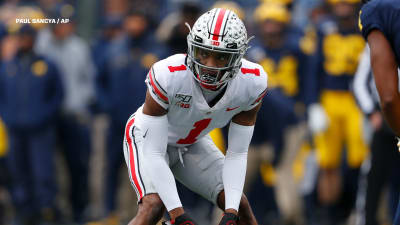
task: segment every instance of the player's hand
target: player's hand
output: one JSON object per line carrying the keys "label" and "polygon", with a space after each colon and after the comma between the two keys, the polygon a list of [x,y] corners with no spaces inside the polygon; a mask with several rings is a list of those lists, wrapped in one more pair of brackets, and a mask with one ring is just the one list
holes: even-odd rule
{"label": "player's hand", "polygon": [[189,216],[187,216],[189,215],[185,213],[181,215],[177,217],[176,217],[175,221],[168,222],[164,222],[163,225],[167,225],[171,224],[176,225],[198,225],[198,223],[197,223]]}
{"label": "player's hand", "polygon": [[398,143],[397,141],[398,152],[399,151],[400,153],[400,138],[398,136],[397,138]]}
{"label": "player's hand", "polygon": [[314,134],[325,131],[327,128],[329,123],[328,118],[324,109],[320,104],[313,104],[308,107],[308,126],[311,132]]}
{"label": "player's hand", "polygon": [[219,225],[237,225],[237,224],[239,217],[236,215],[232,213],[224,213],[223,217],[220,222]]}

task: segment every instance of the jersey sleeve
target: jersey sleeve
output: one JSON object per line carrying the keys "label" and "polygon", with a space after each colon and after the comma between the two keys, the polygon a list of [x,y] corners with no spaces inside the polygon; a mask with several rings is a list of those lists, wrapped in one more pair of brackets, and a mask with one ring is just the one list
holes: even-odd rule
{"label": "jersey sleeve", "polygon": [[161,106],[165,109],[168,109],[169,104],[169,100],[167,91],[167,83],[166,76],[161,76],[163,75],[163,71],[159,69],[159,65],[160,64],[156,63],[150,69],[147,75],[146,81],[145,82],[147,86],[149,92],[153,99]]}
{"label": "jersey sleeve", "polygon": [[379,1],[370,1],[361,8],[359,18],[359,27],[364,38],[367,39],[368,35],[372,30],[377,29],[383,31],[383,25],[380,17],[381,13],[380,9],[378,9],[378,7]]}
{"label": "jersey sleeve", "polygon": [[260,71],[260,75],[255,77],[254,82],[254,86],[251,88],[251,92],[250,97],[251,95],[249,106],[243,111],[248,111],[254,108],[262,102],[262,100],[266,94],[267,92],[267,75],[263,68],[262,67],[258,65],[256,69]]}

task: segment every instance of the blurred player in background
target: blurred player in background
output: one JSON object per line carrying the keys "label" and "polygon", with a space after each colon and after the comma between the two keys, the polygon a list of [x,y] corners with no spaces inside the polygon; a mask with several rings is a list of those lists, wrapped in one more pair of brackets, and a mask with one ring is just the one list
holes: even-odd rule
{"label": "blurred player in background", "polygon": [[[307,87],[306,101],[308,106],[308,122],[309,128],[313,134],[315,147],[317,151],[317,159],[320,171],[318,177],[316,198],[310,201],[321,206],[320,216],[334,224],[345,221],[354,204],[359,169],[368,152],[366,144],[363,138],[362,127],[363,116],[358,107],[350,90],[351,82],[356,71],[360,56],[366,43],[357,29],[357,11],[359,4],[359,0],[326,0],[331,7],[332,17],[324,19],[318,27],[318,49],[313,58],[313,63],[306,83]],[[342,164],[342,149],[346,148],[346,164]],[[318,212],[312,212],[313,217],[318,217]],[[306,210],[312,210],[312,207],[307,207]],[[341,170],[345,168],[345,173]]]}
{"label": "blurred player in background", "polygon": [[[262,66],[242,59],[248,47],[247,31],[242,21],[230,10],[215,8],[200,16],[188,35],[188,54],[175,55],[154,64],[150,70],[146,81],[148,88],[145,104],[129,119],[125,130],[124,151],[131,181],[138,195],[139,207],[137,215],[129,224],[155,224],[160,220],[166,209],[169,213],[172,223],[179,225],[188,224],[197,224],[184,210],[177,192],[174,177],[189,188],[220,207],[225,212],[219,224],[257,224],[248,202],[242,192],[246,173],[247,153],[254,127],[255,120],[267,87],[267,78]],[[225,158],[207,134],[213,129],[229,124],[228,148]]]}
{"label": "blurred player in background", "polygon": [[[400,110],[399,77],[400,49],[400,32],[397,31],[400,29],[400,6],[398,1],[394,0],[374,0],[365,4],[360,11],[360,19],[359,24],[363,35],[368,42],[370,49],[371,63],[376,85],[379,94],[381,107],[385,118],[390,126],[393,130],[396,136],[400,136],[400,118],[399,120]],[[400,203],[394,220],[394,224],[400,224]],[[398,146],[400,151],[399,141]]]}
{"label": "blurred player in background", "polygon": [[96,90],[98,100],[101,110],[107,114],[110,122],[107,130],[106,159],[107,170],[105,180],[105,216],[114,221],[119,221],[116,205],[117,189],[119,182],[118,175],[123,164],[123,156],[121,153],[124,126],[126,122],[126,118],[142,104],[145,98],[146,87],[143,81],[148,70],[152,64],[165,55],[165,48],[156,41],[152,26],[151,17],[143,10],[132,7],[127,16],[123,19],[122,24],[123,32],[113,38],[109,45],[105,48],[106,52],[101,64],[98,64],[98,72],[96,78]]}
{"label": "blurred player in background", "polygon": [[[6,163],[6,159],[8,152],[8,137],[6,128],[4,123],[0,117],[0,189],[1,187],[0,192],[3,193],[3,191],[7,188],[9,188],[10,182],[10,178]],[[6,223],[5,217],[6,219],[6,208],[4,204],[5,203],[2,199],[0,202],[0,221],[1,225]]]}
{"label": "blurred player in background", "polygon": [[9,153],[7,160],[9,170],[12,177],[11,192],[12,200],[16,210],[15,223],[19,225],[55,222],[59,219],[55,203],[55,199],[57,191],[56,187],[54,155],[55,151],[55,120],[63,98],[63,87],[58,70],[52,62],[34,52],[33,48],[37,30],[29,24],[13,24],[9,28],[10,35],[6,37],[3,50],[2,63],[0,69],[0,114],[6,125],[9,138]]}
{"label": "blurred player in background", "polygon": [[281,158],[282,153],[285,147],[285,135],[288,127],[297,123],[301,117],[304,117],[304,106],[301,94],[309,61],[307,52],[313,51],[305,48],[302,44],[302,39],[298,32],[290,25],[291,17],[291,13],[286,5],[274,2],[268,2],[260,5],[256,10],[254,14],[254,18],[257,23],[259,38],[255,39],[255,46],[250,49],[248,53],[249,58],[260,64],[267,72],[269,76],[269,91],[264,100],[263,105],[260,111],[253,144],[269,141],[274,148],[273,161],[264,160],[260,167],[260,172],[254,185],[249,191],[249,199],[254,205],[255,214],[262,224],[276,224],[279,217],[278,209],[276,204],[274,187],[276,180],[275,170]]}
{"label": "blurred player in background", "polygon": [[59,3],[48,13],[48,18],[58,18],[69,19],[68,23],[51,24],[48,28],[43,29],[39,32],[35,48],[40,53],[54,61],[59,68],[64,87],[65,93],[62,109],[57,120],[57,125],[58,143],[61,148],[66,160],[70,183],[69,193],[73,215],[73,222],[82,223],[88,218],[85,218],[87,212],[89,201],[89,158],[91,150],[91,133],[92,117],[90,108],[94,100],[95,95],[94,84],[94,80],[95,70],[89,47],[85,41],[76,35],[75,30],[75,24],[76,14],[75,9],[71,4]]}
{"label": "blurred player in background", "polygon": [[400,180],[397,179],[400,169],[400,155],[396,150],[395,135],[384,119],[379,106],[379,98],[373,77],[370,58],[370,51],[367,45],[362,55],[354,80],[353,87],[353,91],[361,110],[367,117],[370,123],[373,132],[370,147],[371,150],[370,159],[363,164],[359,190],[357,198],[357,211],[359,212],[357,225],[375,225],[380,224],[378,214],[383,191],[387,185],[389,192],[387,204],[388,208],[387,213],[390,223],[396,211],[400,190]]}

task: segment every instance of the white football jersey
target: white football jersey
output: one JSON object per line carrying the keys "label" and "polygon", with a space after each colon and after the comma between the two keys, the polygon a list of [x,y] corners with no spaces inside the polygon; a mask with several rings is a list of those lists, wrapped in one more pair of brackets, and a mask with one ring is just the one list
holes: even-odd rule
{"label": "white football jersey", "polygon": [[186,146],[194,143],[214,129],[223,127],[229,123],[233,116],[243,111],[247,111],[259,104],[266,93],[267,83],[267,75],[261,66],[258,64],[242,59],[242,66],[237,76],[227,84],[226,90],[222,97],[213,107],[209,106],[204,97],[199,83],[193,77],[193,73],[185,64],[186,55],[182,54],[178,54],[169,57],[154,64],[147,76],[146,82],[149,91],[154,100],[169,112],[167,114],[169,124],[168,131],[168,144],[174,146]]}

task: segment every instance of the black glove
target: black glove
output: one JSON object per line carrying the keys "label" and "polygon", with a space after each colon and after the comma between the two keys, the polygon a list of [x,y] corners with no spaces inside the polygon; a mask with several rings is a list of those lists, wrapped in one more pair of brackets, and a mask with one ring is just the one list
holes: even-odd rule
{"label": "black glove", "polygon": [[[198,223],[197,223],[190,217],[185,213],[181,215],[176,218],[174,222],[172,220],[170,224],[177,225],[198,225]],[[168,225],[166,224],[169,224],[164,222],[163,224]]]}
{"label": "black glove", "polygon": [[237,225],[237,222],[239,218],[238,216],[232,213],[224,213],[224,215],[219,224],[220,225]]}

